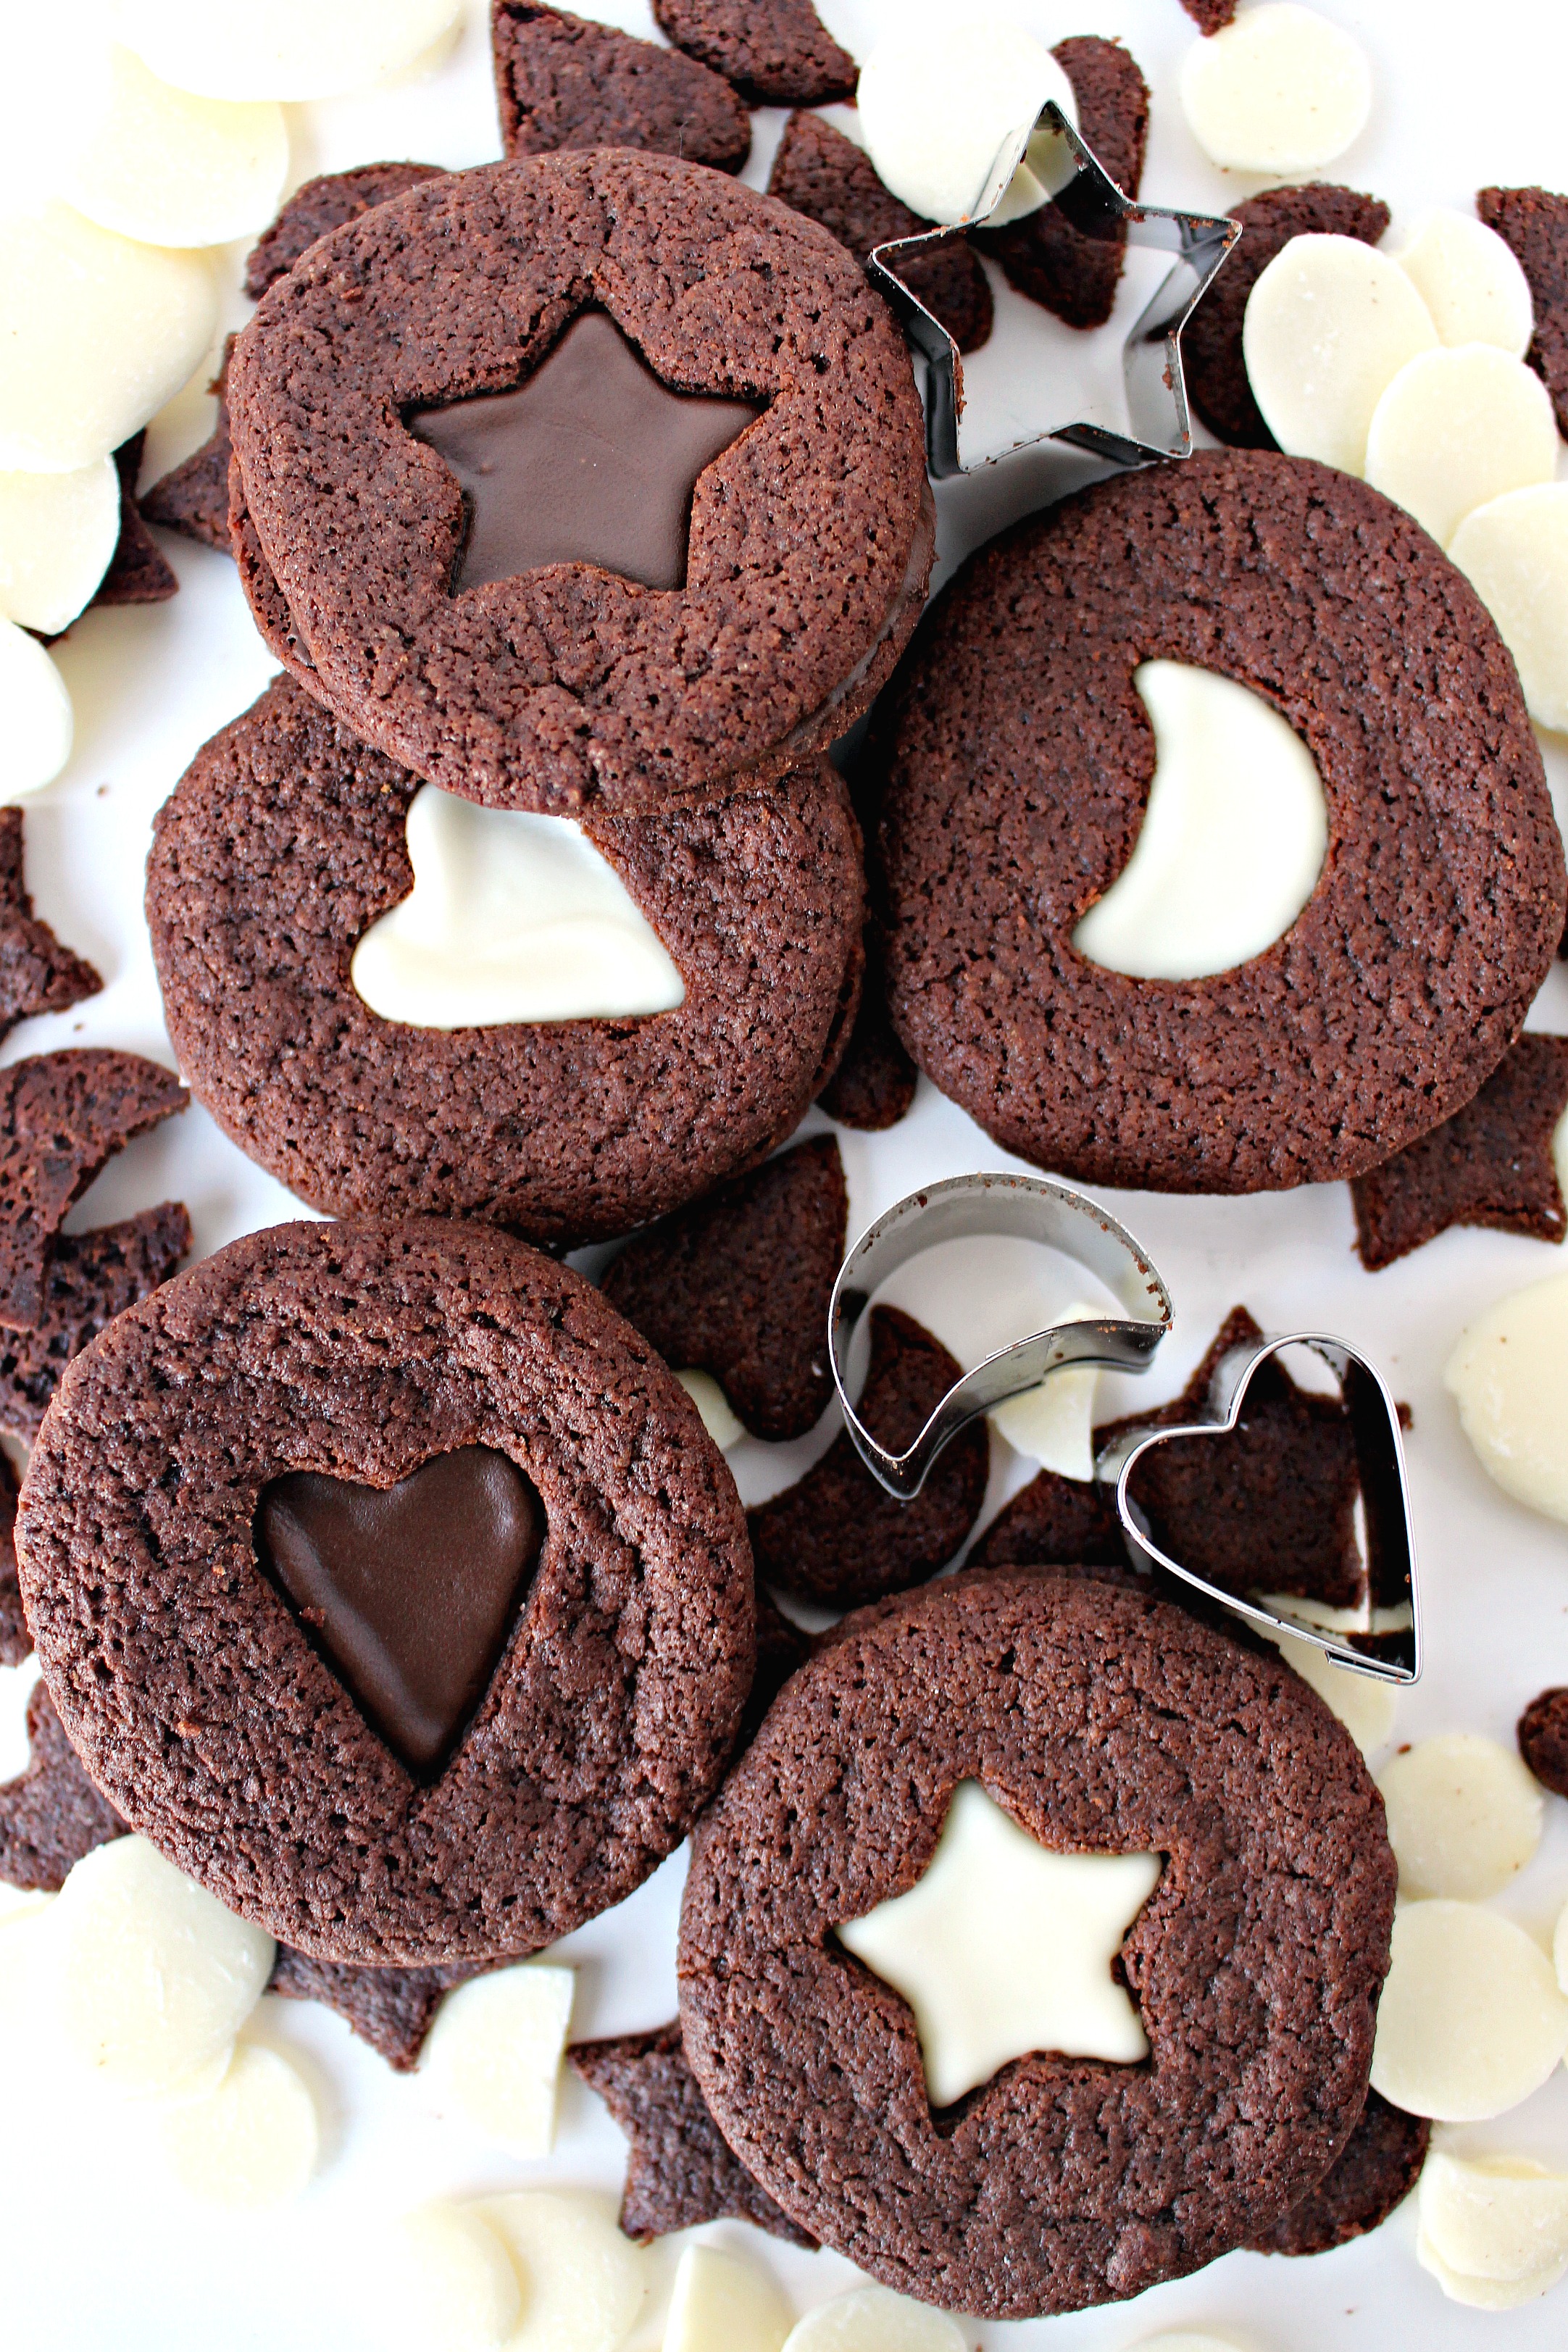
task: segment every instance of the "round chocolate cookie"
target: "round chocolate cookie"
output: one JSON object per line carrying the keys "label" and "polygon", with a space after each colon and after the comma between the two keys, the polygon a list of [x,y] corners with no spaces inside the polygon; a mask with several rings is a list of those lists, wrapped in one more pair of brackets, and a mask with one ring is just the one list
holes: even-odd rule
{"label": "round chocolate cookie", "polygon": [[[915,1061],[1000,1143],[1036,1163],[1095,1183],[1233,1193],[1352,1176],[1384,1160],[1471,1098],[1518,1033],[1563,936],[1563,849],[1514,667],[1479,599],[1410,517],[1351,476],[1279,455],[1211,451],[1100,484],[1004,534],[978,553],[934,606],[879,720],[885,787],[879,837],[890,1011]],[[1076,926],[1129,862],[1155,767],[1154,736],[1132,672],[1158,656],[1210,670],[1247,686],[1282,714],[1314,755],[1327,803],[1330,845],[1315,891],[1294,925],[1260,956],[1211,977],[1181,982],[1131,978],[1087,961],[1071,945]]]}
{"label": "round chocolate cookie", "polygon": [[903,339],[854,260],[818,226],[718,173],[658,155],[602,150],[538,156],[442,177],[376,208],[314,246],[268,293],[236,348],[226,382],[235,462],[233,520],[250,524],[245,578],[270,643],[298,642],[292,660],[359,735],[433,782],[494,806],[634,812],[779,774],[847,730],[889,674],[922,604],[935,542],[920,404]]}
{"label": "round chocolate cookie", "polygon": [[[683,2043],[704,2097],[728,2144],[795,2222],[892,2287],[950,2308],[1010,2320],[1131,2295],[1258,2238],[1319,2181],[1352,2134],[1366,2095],[1376,2003],[1387,1963],[1396,1873],[1378,1793],[1345,1730],[1273,1651],[1239,1643],[1145,1594],[1024,1570],[941,1585],[850,1619],[786,1686],[694,1837],[679,1953]],[[1160,1875],[1108,1969],[1124,1982],[1151,2051],[1141,2062],[1024,2053],[934,2112],[913,2011],[835,1935],[923,1879],[961,1784],[973,1782],[1046,1849],[1156,1856]],[[985,1953],[1005,1935],[1016,1879],[994,1874],[952,1940],[926,1916],[923,1951]]]}
{"label": "round chocolate cookie", "polygon": [[129,1822],[233,1908],[318,1959],[412,1966],[534,1950],[627,1895],[679,1843],[716,1785],[741,1718],[753,1664],[752,1575],[743,1519],[730,1474],[674,1376],[582,1278],[501,1233],[432,1220],[289,1224],[235,1242],[122,1316],[70,1365],[34,1451],[17,1526],[21,1583],[44,1675],[66,1730],[104,1796]]}
{"label": "round chocolate cookie", "polygon": [[843,786],[825,759],[762,788],[656,814],[595,814],[584,827],[654,927],[679,969],[687,992],[676,1010],[647,1016],[434,1029],[385,1021],[354,991],[350,968],[358,940],[412,888],[405,822],[418,780],[355,740],[289,681],[280,680],[205,750],[156,817],[146,908],[170,1034],[194,1091],[241,1148],[306,1201],[334,1213],[480,1213],[544,1242],[619,1234],[687,1202],[767,1153],[792,1131],[843,1051],[858,994],[862,885],[858,830]]}

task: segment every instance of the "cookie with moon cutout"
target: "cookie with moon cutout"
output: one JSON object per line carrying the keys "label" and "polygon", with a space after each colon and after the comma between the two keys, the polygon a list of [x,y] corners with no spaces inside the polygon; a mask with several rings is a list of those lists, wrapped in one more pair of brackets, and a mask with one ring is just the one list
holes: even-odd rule
{"label": "cookie with moon cutout", "polygon": [[560,814],[643,811],[777,776],[842,735],[889,677],[921,611],[935,546],[921,406],[902,336],[852,257],[822,229],[758,193],[669,157],[604,149],[489,165],[413,187],[319,240],[266,295],[228,363],[232,518],[242,579],[273,649],[355,731],[428,780],[488,805]]}
{"label": "cookie with moon cutout", "polygon": [[1011,2320],[1137,2294],[1267,2232],[1329,2170],[1363,2113],[1396,1878],[1379,1795],[1347,1733],[1281,1660],[1138,1592],[1024,1572],[963,1580],[850,1619],[787,1685],[694,1837],[678,1953],[683,2045],[698,2084],[728,2145],[793,2221],[889,2286],[948,2308]]}
{"label": "cookie with moon cutout", "polygon": [[826,760],[756,790],[666,813],[564,818],[486,809],[430,786],[359,742],[290,681],[279,680],[202,751],[156,819],[146,906],[170,1034],[195,1093],[236,1142],[304,1200],[333,1213],[479,1213],[551,1243],[622,1234],[690,1200],[784,1141],[835,1066],[854,1015],[860,971],[861,875],[858,832],[843,787]]}
{"label": "cookie with moon cutout", "polygon": [[16,1528],[22,1591],[44,1675],[66,1732],[115,1811],[227,1906],[315,1958],[420,1968],[535,1950],[629,1894],[679,1842],[718,1784],[752,1680],[752,1567],[734,1485],[686,1394],[649,1349],[579,1276],[489,1227],[416,1220],[286,1225],[238,1240],[125,1315],[71,1367],[34,1450]]}
{"label": "cookie with moon cutout", "polygon": [[1518,1034],[1563,935],[1563,849],[1513,662],[1472,588],[1409,516],[1363,483],[1313,462],[1264,453],[1212,451],[1097,485],[1005,533],[978,552],[936,604],[878,721],[884,786],[878,844],[889,1002],[899,1034],[921,1068],[998,1141],[1028,1160],[1085,1181],[1169,1191],[1244,1192],[1359,1175],[1436,1125],[1475,1094]]}

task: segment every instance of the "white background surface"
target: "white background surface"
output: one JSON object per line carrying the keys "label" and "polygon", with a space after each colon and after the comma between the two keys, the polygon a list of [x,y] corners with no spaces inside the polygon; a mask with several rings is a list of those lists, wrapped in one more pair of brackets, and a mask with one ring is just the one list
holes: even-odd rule
{"label": "white background surface", "polygon": [[[22,2027],[0,2055],[0,2340],[36,2352],[355,2352],[397,2340],[377,2298],[378,2226],[423,2196],[534,2183],[620,2186],[624,2142],[595,2099],[569,2082],[556,2154],[540,2166],[513,2164],[437,2113],[420,2079],[395,2077],[326,2011],[269,2002],[265,2029],[310,2069],[326,2120],[324,2163],[304,2202],[279,2217],[235,2221],[178,2199],[131,2132],[108,2127],[26,2064]],[[1230,1305],[1244,1300],[1265,1326],[1336,1329],[1374,1353],[1416,1412],[1410,1451],[1428,1633],[1426,1679],[1401,1700],[1396,1738],[1468,1729],[1509,1740],[1518,1710],[1543,1684],[1568,1681],[1568,1532],[1511,1504],[1478,1469],[1440,1384],[1443,1364],[1466,1319],[1501,1293],[1559,1270],[1563,1253],[1521,1238],[1457,1232],[1375,1277],[1358,1267],[1347,1190],[1327,1187],[1233,1202],[1107,1195],[1152,1253],[1177,1297],[1179,1324],[1143,1393],[1152,1401],[1174,1392]],[[170,539],[183,593],[163,606],[89,614],[57,652],[77,706],[77,751],[68,772],[26,814],[27,874],[39,912],[106,975],[100,997],[12,1032],[0,1060],[73,1044],[111,1044],[170,1059],[140,906],[151,817],[203,740],[248,704],[271,671],[226,558]],[[1394,239],[1426,204],[1467,204],[1484,183],[1568,184],[1568,14],[1556,0],[1323,0],[1373,56],[1377,98],[1369,131],[1327,174],[1377,192],[1394,208]],[[1057,2322],[971,2329],[975,2345],[1115,2352],[1162,2328],[1208,2326],[1256,2352],[1342,2352],[1389,2345],[1447,2352],[1486,2342],[1533,2352],[1568,2338],[1568,2287],[1528,2309],[1494,2316],[1450,2305],[1415,2262],[1413,2210],[1370,2239],[1307,2263],[1239,2255],[1129,2305]],[[435,76],[367,99],[289,110],[296,183],[316,171],[404,154],[458,167],[499,152],[481,9],[473,4],[460,47]],[[194,1108],[114,1162],[72,1219],[88,1225],[172,1195],[189,1202],[200,1253],[297,1210]],[[1000,289],[997,337],[968,373],[976,430],[995,442],[1115,399],[1120,327],[1079,338]],[[1174,94],[1179,63],[1195,31],[1175,0],[1054,1],[1013,11],[1049,40],[1090,30],[1126,37],[1154,91],[1145,195],[1220,208],[1261,184],[1217,174],[1191,142]],[[559,1948],[578,1966],[576,2036],[651,2027],[674,2012],[673,1948],[681,1856],[635,1898]],[[918,1181],[1007,1160],[923,1082],[914,1116],[887,1137],[842,1136],[855,1230]],[[1036,499],[1026,464],[940,491],[943,567]],[[1562,2073],[1524,2108],[1466,2136],[1476,2146],[1529,2152],[1568,2170],[1568,2085]],[[1542,1850],[1500,1906],[1543,1934],[1568,1895],[1568,1805],[1552,1799]],[[771,2266],[803,2308],[851,2283],[849,2266],[725,2224],[714,2231]],[[204,437],[211,415],[199,381],[155,426],[145,480]],[[733,1458],[749,1500],[783,1483],[828,1439],[826,1429],[796,1449],[746,1446]],[[821,0],[824,18],[860,55],[901,0]],[[961,1343],[971,1286],[933,1276],[901,1296]],[[15,1769],[24,1675],[0,1675],[0,1769]],[[1557,968],[1531,1025],[1568,1031],[1568,971]],[[762,114],[747,179],[762,184],[784,116]],[[1560,813],[1568,816],[1568,742],[1546,745]],[[992,1504],[1028,1474],[998,1441]],[[651,34],[646,0],[589,10]],[[226,257],[231,323],[243,317],[238,248]],[[1010,1288],[998,1264],[989,1307]]]}

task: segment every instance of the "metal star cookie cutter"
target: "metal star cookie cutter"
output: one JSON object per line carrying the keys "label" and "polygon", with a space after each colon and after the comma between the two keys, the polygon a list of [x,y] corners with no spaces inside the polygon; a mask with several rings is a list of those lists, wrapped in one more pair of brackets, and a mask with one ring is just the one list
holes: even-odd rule
{"label": "metal star cookie cutter", "polygon": [[[1125,195],[1054,101],[1047,104],[1033,123],[1021,126],[1003,144],[973,213],[963,221],[876,247],[866,264],[868,275],[926,362],[926,431],[929,471],[936,480],[973,472],[1047,441],[1062,444],[1124,470],[1189,455],[1194,447],[1181,346],[1182,331],[1239,236],[1242,226],[1232,218],[1147,205]],[[911,263],[955,240],[994,215],[1031,142],[1040,134],[1054,135],[1073,168],[1052,199],[1072,226],[1089,237],[1154,247],[1175,254],[1177,262],[1132,328],[1122,357],[1130,432],[1123,434],[1079,420],[1026,436],[971,467],[961,457],[959,430],[964,400],[962,360],[956,341],[899,274]]]}

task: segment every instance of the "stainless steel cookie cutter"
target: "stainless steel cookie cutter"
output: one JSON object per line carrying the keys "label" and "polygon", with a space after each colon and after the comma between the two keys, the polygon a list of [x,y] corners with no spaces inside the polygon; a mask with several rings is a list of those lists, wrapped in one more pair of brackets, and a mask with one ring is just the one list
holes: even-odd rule
{"label": "stainless steel cookie cutter", "polygon": [[951,243],[994,215],[1032,140],[1040,134],[1054,135],[1072,169],[1053,200],[1073,227],[1089,237],[1150,247],[1174,254],[1174,266],[1131,330],[1122,353],[1130,432],[1120,433],[1079,420],[1046,428],[979,462],[982,467],[1046,442],[1058,443],[1123,469],[1192,454],[1193,442],[1180,340],[1185,323],[1242,232],[1235,219],[1148,205],[1126,196],[1053,101],[1004,142],[972,215],[963,221],[878,246],[868,259],[867,272],[926,362],[926,430],[929,471],[938,480],[981,469],[963,463],[958,431],[964,400],[962,360],[955,341],[900,275],[913,261]]}
{"label": "stainless steel cookie cutter", "polygon": [[[1177,1425],[1131,1430],[1100,1458],[1095,1476],[1111,1488],[1122,1538],[1133,1568],[1173,1575],[1224,1608],[1257,1624],[1308,1642],[1346,1668],[1386,1681],[1413,1682],[1420,1674],[1420,1634],[1412,1526],[1398,1410],[1380,1373],[1358,1349],[1323,1334],[1294,1333],[1242,1344],[1221,1359],[1204,1416]],[[1145,1251],[1129,1232],[1090,1198],[1054,1180],[983,1172],[936,1182],[903,1198],[871,1224],[849,1251],[832,1290],[828,1321],[829,1363],[847,1432],[864,1464],[888,1492],[905,1503],[917,1496],[942,1448],[971,1421],[1074,1362],[1141,1372],[1148,1368],[1174,1316],[1169,1290]],[[1224,1436],[1237,1427],[1250,1382],[1260,1368],[1291,1345],[1310,1348],[1335,1374],[1350,1422],[1360,1484],[1358,1528],[1365,1567],[1366,1599],[1361,1625],[1315,1622],[1290,1595],[1238,1596],[1215,1585],[1163,1550],[1133,1490],[1137,1465],[1156,1446]],[[953,1384],[910,1446],[897,1455],[883,1447],[860,1419],[849,1393],[868,1356],[868,1308],[880,1284],[916,1255],[954,1238],[996,1234],[1023,1238],[1055,1248],[1089,1269],[1121,1299],[1128,1314],[1066,1322],[1031,1333],[996,1351]]]}

